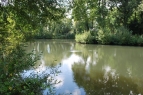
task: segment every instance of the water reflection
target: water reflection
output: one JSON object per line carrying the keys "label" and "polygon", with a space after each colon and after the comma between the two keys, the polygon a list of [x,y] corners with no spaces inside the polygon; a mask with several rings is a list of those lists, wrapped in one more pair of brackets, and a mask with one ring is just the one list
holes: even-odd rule
{"label": "water reflection", "polygon": [[61,65],[59,69],[62,72],[57,76],[54,78],[61,80],[61,83],[56,86],[56,92],[57,94],[62,93],[72,93],[72,95],[109,95],[107,94],[114,95],[122,95],[120,94],[129,95],[136,95],[143,94],[143,75],[142,71],[143,63],[142,65],[143,59],[143,48],[141,47],[131,47],[113,46],[91,45],[84,45],[75,43],[73,40],[38,40],[38,41],[31,43],[29,43],[29,46],[27,51],[34,49],[36,50],[35,54],[40,54],[42,51],[41,60],[36,64],[41,66],[40,67],[34,70],[37,72],[41,71],[50,72],[45,68],[52,66],[56,66],[60,63]]}
{"label": "water reflection", "polygon": [[72,69],[74,73],[74,78],[75,82],[79,85],[77,86],[83,87],[86,93],[86,95],[120,95],[124,94],[122,95],[128,95],[132,93],[130,92],[134,93],[131,95],[137,95],[142,93],[139,89],[138,85],[133,81],[136,81],[131,78],[119,75],[119,74],[115,72],[117,71],[110,69],[110,71],[108,67],[105,67],[109,70],[105,71],[107,70],[100,71],[96,71],[93,69],[89,72],[95,72],[93,73],[86,74],[88,73],[86,73],[84,68],[85,66],[81,64],[75,64]]}

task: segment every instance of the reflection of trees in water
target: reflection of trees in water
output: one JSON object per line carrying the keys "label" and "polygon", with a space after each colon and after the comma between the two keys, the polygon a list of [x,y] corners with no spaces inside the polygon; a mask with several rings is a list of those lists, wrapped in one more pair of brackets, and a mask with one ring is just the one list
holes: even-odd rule
{"label": "reflection of trees in water", "polygon": [[116,73],[113,76],[112,72],[101,71],[93,69],[90,70],[90,73],[86,73],[85,66],[82,64],[74,64],[72,68],[74,76],[74,79],[77,84],[79,87],[83,87],[87,95],[119,95],[123,94],[124,95],[128,95],[132,93],[134,94],[132,95],[138,95],[139,93],[143,94],[143,92],[140,91],[142,91],[140,87],[136,84],[132,78],[121,76],[120,75]]}
{"label": "reflection of trees in water", "polygon": [[[84,62],[81,64],[74,64],[73,67],[74,75],[76,82],[80,85],[78,86],[83,86],[87,92],[88,92],[92,91],[89,89],[92,89],[96,91],[93,93],[100,95],[96,92],[99,92],[101,90],[102,94],[104,94],[100,88],[105,88],[102,90],[108,92],[108,90],[112,92],[112,94],[117,94],[116,92],[122,91],[126,93],[129,94],[130,90],[128,93],[125,91],[130,89],[134,89],[133,92],[137,93],[140,91],[136,89],[142,89],[143,87],[143,80],[142,69],[143,65],[142,63],[143,61],[142,56],[143,58],[143,53],[142,48],[129,47],[113,46],[92,45],[83,45],[71,42],[65,41],[38,41],[32,44],[30,48],[34,45],[37,54],[43,51],[42,56],[42,58],[48,66],[52,64],[48,64],[51,63],[56,66],[63,58],[67,58],[71,55],[70,51],[72,47],[73,52],[75,50],[74,54],[75,54],[83,58]],[[104,71],[100,72],[104,66],[108,66],[112,68],[119,74],[119,79],[115,81],[121,84],[119,85],[118,83],[118,88],[116,87],[112,87],[111,83],[112,84],[115,84],[115,82],[109,74],[108,78],[112,80],[108,80],[106,84],[102,82],[98,82],[99,79],[102,79],[99,81],[103,81]],[[111,87],[115,91],[113,92],[111,91]],[[125,89],[120,88],[122,87],[123,85]],[[88,73],[86,67],[88,67]],[[129,87],[125,86],[128,84]],[[87,60],[91,59],[90,60],[90,61]],[[135,84],[138,83],[138,85]],[[140,85],[139,87],[137,86]]]}
{"label": "reflection of trees in water", "polygon": [[143,79],[143,75],[141,73],[143,70],[142,71],[143,63],[142,65],[143,59],[143,52],[142,48],[138,47],[129,47],[115,46],[111,46],[95,45],[86,45],[76,44],[75,47],[77,50],[81,50],[83,52],[79,53],[75,53],[80,56],[84,59],[85,65],[86,63],[88,58],[91,57],[91,61],[90,64],[91,66],[94,65],[95,62],[97,67],[101,69],[103,65],[108,65],[113,68],[116,69],[117,72],[125,76],[140,77],[142,79]]}
{"label": "reflection of trees in water", "polygon": [[[143,95],[142,87],[143,89],[143,78],[142,71],[143,63],[142,65],[143,59],[142,60],[143,54],[143,52],[141,48],[130,47],[106,46],[99,46],[85,45],[76,44],[76,49],[83,51],[82,53],[78,53],[76,54],[80,56],[85,60],[83,61],[87,62],[87,59],[90,55],[92,61],[89,65],[89,71],[88,73],[85,67],[86,67],[87,63],[83,64],[74,64],[72,70],[73,68],[74,76],[75,80],[78,85],[83,87],[87,93],[88,94],[96,95],[100,95],[109,94],[108,91],[111,94],[115,95],[123,93],[123,94],[128,95],[130,92],[131,91],[137,94],[142,93]],[[116,75],[118,72],[119,78],[120,79],[113,80],[112,76],[111,75],[113,74],[112,71],[110,75],[108,75],[109,80],[105,83],[104,84],[105,78],[104,80],[105,74],[102,70],[104,66],[108,66],[112,68],[116,71]],[[117,82],[117,87],[111,87],[116,84]],[[94,61],[96,61],[96,65],[93,64]]]}
{"label": "reflection of trees in water", "polygon": [[85,67],[88,65],[93,65],[93,64],[97,62],[95,61],[98,61],[97,57],[95,53],[97,52],[95,50],[96,46],[94,45],[90,45],[80,44],[76,43],[78,44],[75,44],[75,49],[81,51],[80,53],[75,53],[78,55],[82,57],[84,61],[84,63],[86,66]]}
{"label": "reflection of trees in water", "polygon": [[143,63],[142,65],[143,60],[142,57],[143,57],[143,53],[142,48],[132,47],[125,47],[111,46],[113,47],[109,46],[104,46],[97,49],[98,53],[98,56],[100,56],[100,59],[98,60],[98,64],[107,64],[113,68],[115,68],[118,73],[129,76],[129,73],[132,75],[130,76],[139,77],[143,79],[143,75],[141,75],[142,70],[143,71],[141,67],[143,67]]}
{"label": "reflection of trees in water", "polygon": [[[50,66],[51,65],[56,65],[60,63],[63,58],[63,57],[67,57],[70,56],[70,52],[69,52],[71,47],[73,43],[74,42],[65,42],[67,41],[63,42],[61,39],[60,41],[56,40],[46,40],[48,41],[43,40],[39,40],[33,43],[30,43],[30,47],[29,45],[28,50],[32,50],[34,47],[34,49],[36,53],[36,54],[40,54],[42,51],[41,57],[44,61],[46,64],[46,65]],[[38,63],[42,63],[40,60]]]}

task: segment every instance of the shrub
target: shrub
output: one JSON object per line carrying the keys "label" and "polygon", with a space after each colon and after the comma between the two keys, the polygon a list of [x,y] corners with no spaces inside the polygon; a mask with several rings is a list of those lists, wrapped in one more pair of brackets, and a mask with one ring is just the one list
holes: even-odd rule
{"label": "shrub", "polygon": [[[38,56],[37,56],[33,53],[26,54],[24,50],[21,46],[17,46],[15,49],[11,49],[11,51],[7,53],[5,53],[5,48],[0,48],[0,87],[1,85],[0,91],[0,95],[42,95],[42,90],[47,87],[51,86],[49,82],[47,82],[47,79],[50,74],[44,74],[42,78],[37,75],[33,74],[31,74],[29,75],[33,77],[29,77],[23,78],[21,74],[23,71],[31,68],[35,68],[32,66],[34,66],[36,62],[39,58]],[[55,69],[54,71],[56,71]]]}
{"label": "shrub", "polygon": [[57,34],[52,36],[52,38],[57,39],[74,39],[75,38],[75,34],[73,33],[68,33],[66,34]]}
{"label": "shrub", "polygon": [[96,38],[98,43],[100,44],[104,44],[104,36],[105,38],[104,31],[103,30],[99,30],[97,34],[97,37]]}
{"label": "shrub", "polygon": [[133,35],[131,30],[130,32],[127,28],[123,27],[119,27],[117,30],[116,35],[117,39],[119,39],[119,41],[118,45],[132,45],[130,46],[136,45],[141,46],[143,44],[143,40],[142,36],[138,35]]}
{"label": "shrub", "polygon": [[96,35],[92,35],[90,31],[85,31],[81,34],[76,34],[75,38],[76,42],[83,43],[87,44],[96,43],[95,36]]}
{"label": "shrub", "polygon": [[139,36],[135,39],[137,39],[137,43],[136,41],[137,45],[142,46],[143,46],[143,37],[141,36]]}
{"label": "shrub", "polygon": [[48,33],[48,32],[44,34],[42,34],[38,33],[34,35],[34,38],[39,39],[51,39],[53,35],[51,34],[53,33]]}
{"label": "shrub", "polygon": [[130,30],[122,26],[116,29],[113,30],[115,31],[109,31],[111,30],[107,28],[101,29],[99,29],[98,32],[94,31],[90,32],[92,31],[85,31],[81,34],[77,34],[75,37],[76,42],[88,44],[86,43],[96,43],[100,44],[113,45],[129,45],[133,46],[134,45],[143,46],[143,37],[139,35],[134,35],[133,36],[132,31],[128,31]]}
{"label": "shrub", "polygon": [[132,31],[129,31],[127,28],[123,27],[119,27],[116,31],[116,36],[119,40],[119,43],[117,44],[122,45],[131,45],[132,44],[131,39],[132,41]]}
{"label": "shrub", "polygon": [[96,38],[98,42],[98,44],[114,44],[118,43],[118,39],[117,39],[115,34],[109,31],[109,29],[100,29],[97,34],[98,34],[96,37]]}
{"label": "shrub", "polygon": [[118,45],[137,45],[142,46],[143,44],[143,37],[138,35],[132,35],[132,31],[130,31],[126,28],[122,26],[123,27],[120,27],[113,32],[112,32],[109,30],[105,28],[106,29],[100,29],[97,34],[98,34],[96,37],[98,44],[103,44]]}

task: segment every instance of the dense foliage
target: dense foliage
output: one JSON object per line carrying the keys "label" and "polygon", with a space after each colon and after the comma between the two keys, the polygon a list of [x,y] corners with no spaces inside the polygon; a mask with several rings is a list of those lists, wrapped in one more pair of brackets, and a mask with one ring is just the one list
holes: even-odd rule
{"label": "dense foliage", "polygon": [[91,44],[96,43],[100,44],[115,45],[122,45],[137,46],[143,46],[143,36],[141,35],[133,35],[131,30],[130,32],[127,28],[123,27],[120,27],[116,29],[114,33],[110,32],[109,30],[103,29],[98,31],[94,33],[93,33],[89,31],[87,32],[86,30],[84,33],[78,34],[76,35],[75,40],[80,43],[84,43]]}
{"label": "dense foliage", "polygon": [[[33,54],[26,54],[24,50],[22,49],[20,44],[25,41],[28,41],[33,38],[41,38],[39,39],[48,38],[75,38],[76,41],[82,43],[106,44],[119,45],[132,45],[143,46],[143,0],[69,0],[63,2],[62,0],[1,0],[0,3],[0,74],[0,86],[1,84],[0,94],[17,94],[24,95],[28,93],[31,95],[36,95],[34,93],[41,94],[42,86],[41,82],[45,81],[45,79],[39,79],[39,77],[35,78],[29,78],[23,79],[20,74],[23,70],[31,67],[38,60],[36,56],[35,59],[32,58]],[[65,12],[70,16],[72,17],[65,16]],[[37,86],[33,88],[33,85],[37,85]]]}
{"label": "dense foliage", "polygon": [[[54,0],[49,0],[51,1],[46,0],[42,0],[38,1],[37,0],[33,1],[29,0],[23,0],[17,1],[19,0],[13,0],[15,1],[11,1],[5,2],[1,1],[0,4],[0,40],[4,41],[8,40],[6,39],[8,38],[12,40],[13,39],[20,38],[25,38],[23,39],[27,40],[33,36],[35,32],[39,30],[39,28],[48,24],[49,20],[54,20],[54,21],[59,19],[62,18],[64,13],[64,9],[63,9],[58,1]],[[16,39],[18,40],[20,39]]]}
{"label": "dense foliage", "polygon": [[[75,25],[74,23],[74,26],[77,34],[76,39],[76,41],[82,43],[94,43],[98,42],[100,44],[107,44],[126,45],[142,45],[142,38],[143,30],[142,28],[143,24],[143,20],[142,16],[143,12],[143,1],[141,0],[84,0],[86,1],[80,0],[74,0],[72,3],[73,11],[72,13]],[[86,31],[91,32],[91,34],[89,33],[87,33],[86,37],[85,37]],[[93,31],[97,33],[92,33]],[[97,36],[93,38],[93,36]],[[89,35],[93,34],[92,35],[92,36]],[[93,39],[92,41],[90,40]],[[84,38],[84,42],[83,40]]]}
{"label": "dense foliage", "polygon": [[[92,43],[105,44],[126,45],[142,45],[142,41],[143,27],[142,29],[143,23],[143,0],[71,0],[67,0],[66,5],[67,3],[66,9],[66,13],[72,17],[67,16],[63,19],[58,22],[49,22],[49,23],[44,30],[42,26],[41,30],[36,34],[36,38],[74,38],[75,35],[75,41],[82,43]],[[126,38],[131,37],[128,39]]]}
{"label": "dense foliage", "polygon": [[58,68],[59,67],[53,66],[51,69],[49,73],[43,73],[42,75],[38,75],[38,71],[35,75],[33,71],[29,76],[25,77],[24,78],[24,74],[26,74],[25,70],[26,71],[38,68],[36,65],[37,60],[39,60],[40,56],[36,56],[38,55],[34,54],[34,50],[32,53],[26,54],[25,51],[22,46],[24,45],[19,45],[14,49],[7,55],[5,55],[3,51],[5,51],[4,49],[0,51],[0,83],[1,87],[0,92],[1,95],[42,95],[44,89],[49,88],[49,92],[47,93],[53,93],[52,91],[50,92],[50,90],[54,84],[56,84],[60,81],[54,80],[52,76],[59,73]]}
{"label": "dense foliage", "polygon": [[[50,76],[55,73],[53,72],[56,70],[52,69],[53,70],[51,75],[50,71],[48,75],[43,75],[43,77],[39,77],[39,76],[34,74],[24,78],[22,75],[23,74],[25,70],[34,69],[36,69],[32,67],[36,64],[36,61],[41,57],[39,57],[33,53],[25,53],[24,47],[20,44],[22,43],[29,40],[34,37],[35,33],[43,26],[47,25],[49,21],[49,20],[54,21],[58,20],[61,18],[63,18],[64,10],[60,2],[59,2],[55,0],[38,0],[40,1],[34,0],[1,0],[0,3],[0,87],[1,85],[0,94],[3,95],[42,95],[44,89],[48,87],[50,89],[52,85],[53,84],[58,82],[53,82],[52,76],[51,78]],[[54,92],[50,91],[48,92],[52,95],[53,93]],[[46,79],[49,78],[48,80]]]}
{"label": "dense foliage", "polygon": [[[19,94],[23,95],[29,92],[29,94],[34,95],[35,92],[36,94],[35,88],[37,91],[41,89],[39,87],[31,88],[34,84],[30,83],[33,81],[38,85],[36,86],[42,85],[40,83],[40,81],[35,80],[35,81],[29,78],[30,79],[26,78],[28,79],[23,79],[21,75],[19,74],[24,71],[23,70],[27,69],[31,67],[35,64],[35,61],[37,61],[37,58],[32,59],[32,55],[34,54],[30,53],[32,54],[25,54],[21,47],[18,46],[17,48],[13,50],[10,54],[6,55],[3,54],[3,51],[5,50],[1,50],[0,55],[1,60],[0,61],[0,86],[1,84],[0,94],[4,95],[8,94],[6,95],[16,95],[14,94],[21,95]],[[37,92],[40,93],[40,92],[41,91]],[[25,81],[30,81],[28,82]],[[32,85],[30,86],[27,85]],[[39,82],[39,85],[38,84]]]}
{"label": "dense foliage", "polygon": [[64,38],[69,39],[73,38],[71,39],[73,39],[75,35],[75,33],[73,33],[72,28],[72,23],[70,19],[63,19],[57,22],[50,21],[48,25],[46,26],[48,27],[41,27],[41,29],[37,32],[36,32],[34,36],[36,37],[34,38],[43,39],[49,39],[54,38],[58,39],[62,38],[66,39]]}

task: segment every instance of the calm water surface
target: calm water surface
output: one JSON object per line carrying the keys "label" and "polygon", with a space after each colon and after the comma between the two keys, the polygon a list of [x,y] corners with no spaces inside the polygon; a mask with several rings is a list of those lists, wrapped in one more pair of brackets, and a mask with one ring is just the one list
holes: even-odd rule
{"label": "calm water surface", "polygon": [[[55,66],[59,66],[58,70],[62,71],[55,77],[56,79],[61,81],[59,84],[55,85],[57,94],[61,93],[62,94],[71,93],[71,95],[143,95],[143,47],[137,47],[119,46],[115,46],[93,45],[86,45],[75,43],[75,41],[73,40],[37,40],[37,41],[29,43],[28,45],[28,49],[29,53],[32,49],[34,49],[36,54],[40,54],[42,52],[40,61],[38,61],[40,65],[39,68],[35,69],[35,71],[41,72],[45,70],[46,67]],[[29,75],[32,70],[29,70]],[[46,95],[46,91],[43,93]]]}

